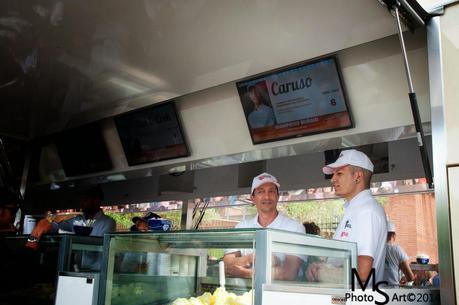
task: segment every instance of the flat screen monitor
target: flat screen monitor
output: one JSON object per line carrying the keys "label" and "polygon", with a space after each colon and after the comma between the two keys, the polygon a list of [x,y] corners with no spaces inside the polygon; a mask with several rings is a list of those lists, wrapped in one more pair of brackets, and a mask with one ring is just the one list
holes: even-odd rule
{"label": "flat screen monitor", "polygon": [[64,131],[54,136],[54,140],[66,177],[76,176],[104,171],[112,169],[112,164],[101,130],[99,123],[96,122]]}
{"label": "flat screen monitor", "polygon": [[236,84],[247,122],[253,143],[255,144],[308,135],[349,128],[353,127],[350,111],[347,102],[336,57],[327,57],[297,65],[238,82]]}
{"label": "flat screen monitor", "polygon": [[174,102],[168,102],[133,111],[114,118],[115,123],[129,166],[133,165],[189,156],[189,151],[182,130]]}

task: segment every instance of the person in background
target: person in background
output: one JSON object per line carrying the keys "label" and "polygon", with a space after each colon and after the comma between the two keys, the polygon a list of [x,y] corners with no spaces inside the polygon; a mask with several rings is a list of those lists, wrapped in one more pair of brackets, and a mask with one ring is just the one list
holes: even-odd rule
{"label": "person in background", "polygon": [[389,286],[395,286],[400,284],[400,280],[399,271],[401,270],[405,276],[405,282],[409,282],[414,281],[415,277],[410,267],[409,262],[409,258],[406,253],[399,245],[395,244],[396,233],[395,232],[395,224],[389,221],[388,226],[387,238],[386,253],[384,275],[384,281],[387,281]]}
{"label": "person in background", "polygon": [[[251,190],[251,199],[257,210],[257,214],[254,218],[240,222],[235,228],[271,228],[301,233],[305,233],[304,227],[299,223],[287,217],[278,211],[277,206],[279,198],[279,189],[280,185],[275,177],[267,173],[262,173],[253,179]],[[226,252],[223,258],[226,273],[231,276],[248,278],[252,276],[252,266],[254,262],[254,256],[251,251],[243,250],[231,250]],[[302,263],[302,258],[292,255],[286,255],[282,256],[273,256],[273,278],[280,280],[294,280]]]}
{"label": "person in background", "polygon": [[[19,196],[5,189],[0,189],[0,305],[14,305],[19,304],[23,305],[36,304],[41,304],[44,300],[46,305],[46,299],[42,296],[47,286],[41,282],[40,272],[42,265],[40,265],[40,255],[35,251],[22,247],[18,247],[15,239],[8,238],[16,234],[16,229],[14,225],[15,216],[21,202]],[[36,287],[39,282],[41,287]]]}
{"label": "person in background", "polygon": [[141,232],[145,232],[149,230],[148,224],[148,220],[154,218],[152,219],[157,219],[161,218],[159,215],[152,212],[147,212],[143,217],[135,216],[132,219],[133,224],[130,229],[130,231],[136,232],[137,231]]}
{"label": "person in background", "polygon": [[303,222],[303,225],[307,234],[317,235],[320,236],[320,227],[318,226],[313,222]]}
{"label": "person in background", "polygon": [[[140,273],[144,272],[147,267],[147,258],[148,254],[140,252],[128,252],[122,254],[118,256],[115,266],[117,272],[128,273]],[[134,224],[130,227],[130,232],[149,232],[148,220],[153,218],[156,219],[161,218],[159,215],[149,211],[143,217],[135,216],[131,219]]]}
{"label": "person in background", "polygon": [[20,203],[19,197],[7,190],[1,189],[0,192],[0,235],[14,235],[16,232],[16,227],[14,226],[14,222],[17,212],[19,208],[19,201]]}
{"label": "person in background", "polygon": [[[375,268],[375,282],[377,283],[383,279],[384,271],[384,264],[386,252],[385,248],[387,235],[387,222],[384,210],[373,197],[370,190],[370,184],[374,167],[370,159],[363,153],[354,149],[342,151],[337,160],[333,163],[323,167],[323,174],[332,174],[331,183],[335,190],[335,194],[345,198],[344,215],[337,228],[334,235],[334,239],[357,243],[358,253],[358,266],[357,270],[359,277],[363,283],[370,279],[371,268]],[[318,281],[320,277],[320,269],[323,265],[319,263],[314,263],[309,266],[305,277],[310,281]],[[371,285],[372,281],[368,281]]]}
{"label": "person in background", "polygon": [[100,207],[103,200],[103,191],[98,187],[93,187],[86,192],[80,203],[83,214],[60,222],[49,222],[45,219],[40,220],[32,232],[26,245],[28,247],[36,249],[38,246],[38,242],[44,233],[58,233],[59,231],[74,232],[74,226],[91,226],[92,230],[89,236],[102,236],[106,233],[115,232],[116,228],[116,223],[114,219],[104,214]]}

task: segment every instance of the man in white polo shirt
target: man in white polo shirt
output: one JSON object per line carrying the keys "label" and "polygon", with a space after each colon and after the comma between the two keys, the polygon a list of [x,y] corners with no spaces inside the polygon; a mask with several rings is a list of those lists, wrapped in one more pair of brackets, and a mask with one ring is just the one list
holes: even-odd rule
{"label": "man in white polo shirt", "polygon": [[[277,210],[277,205],[279,198],[279,189],[280,185],[275,177],[267,173],[262,173],[253,179],[251,191],[251,199],[257,210],[257,215],[253,218],[239,223],[235,228],[272,228],[301,233],[306,233],[303,225],[285,216]],[[223,260],[225,263],[225,270],[228,275],[240,277],[251,277],[252,267],[254,255],[243,250],[234,250],[225,254]],[[287,255],[281,258],[282,262],[278,258],[274,258],[275,264],[283,263],[280,269],[273,265],[273,274],[274,278],[279,279],[291,280],[295,279],[302,262],[301,258],[291,255]]]}
{"label": "man in white polo shirt", "polygon": [[[345,210],[344,215],[338,226],[333,238],[345,241],[356,242],[358,249],[358,274],[363,283],[368,280],[372,268],[375,268],[375,282],[382,281],[384,273],[385,250],[387,231],[387,225],[386,216],[384,210],[373,197],[370,190],[370,184],[374,166],[370,159],[363,152],[352,149],[342,151],[338,159],[333,163],[323,167],[323,173],[332,175],[331,183],[335,190],[335,194],[345,198]],[[320,270],[320,266],[316,265],[315,268],[309,268],[307,272],[307,278],[310,280],[317,280]]]}

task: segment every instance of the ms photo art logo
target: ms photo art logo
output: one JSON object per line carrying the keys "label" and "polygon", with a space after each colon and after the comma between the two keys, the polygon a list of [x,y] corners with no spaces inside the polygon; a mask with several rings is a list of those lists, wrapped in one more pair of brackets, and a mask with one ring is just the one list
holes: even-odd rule
{"label": "ms photo art logo", "polygon": [[[421,305],[432,304],[440,304],[440,296],[438,293],[434,293],[430,290],[422,289],[380,289],[388,284],[386,281],[375,282],[375,270],[373,267],[368,278],[364,283],[360,278],[356,269],[352,267],[352,274],[351,291],[344,294],[344,298],[339,298],[332,299],[332,304],[374,304],[378,305],[389,304],[417,304]],[[357,279],[360,289],[356,289],[355,280]],[[370,277],[372,282],[371,289],[369,289]]]}
{"label": "ms photo art logo", "polygon": [[[351,291],[345,294],[345,302],[351,301],[351,304],[357,303],[370,304],[388,304],[390,299],[388,294],[384,291],[380,289],[380,286],[388,285],[386,281],[375,282],[375,270],[373,267],[367,279],[364,283],[358,273],[356,268],[352,268],[352,272]],[[371,278],[372,281],[371,292],[366,291]],[[355,283],[356,278],[358,282],[361,289],[357,290]]]}

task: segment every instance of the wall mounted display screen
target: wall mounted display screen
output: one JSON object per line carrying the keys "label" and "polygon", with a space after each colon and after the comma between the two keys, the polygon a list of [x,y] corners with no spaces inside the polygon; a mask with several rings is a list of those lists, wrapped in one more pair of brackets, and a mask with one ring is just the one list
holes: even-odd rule
{"label": "wall mounted display screen", "polygon": [[68,177],[104,171],[112,169],[112,165],[110,157],[98,123],[92,123],[90,124],[67,130],[58,134],[53,138],[66,176]]}
{"label": "wall mounted display screen", "polygon": [[337,62],[334,56],[312,61],[246,80],[241,81],[236,84],[253,142],[255,144],[302,136],[353,127],[351,116],[347,103]]}
{"label": "wall mounted display screen", "polygon": [[138,110],[119,116],[114,119],[125,154],[129,165],[133,165],[164,160],[189,156],[189,151],[185,141],[175,106],[174,102],[169,102]]}

